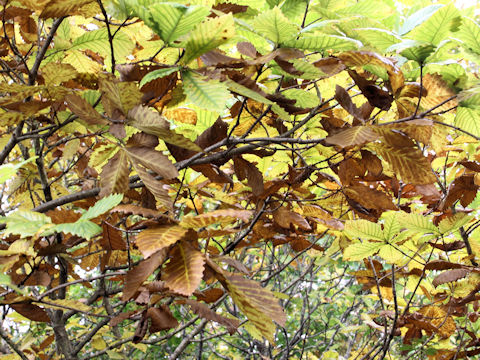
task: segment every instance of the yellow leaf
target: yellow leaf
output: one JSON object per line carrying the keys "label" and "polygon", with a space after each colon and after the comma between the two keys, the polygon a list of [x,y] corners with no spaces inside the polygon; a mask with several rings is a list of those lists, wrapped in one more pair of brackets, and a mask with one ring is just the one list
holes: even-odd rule
{"label": "yellow leaf", "polygon": [[171,259],[164,269],[162,276],[166,286],[172,290],[183,295],[188,296],[192,295],[193,293],[200,284],[203,275],[205,259],[202,253],[195,249],[189,244],[185,242],[181,242],[175,246],[171,255]]}
{"label": "yellow leaf", "polygon": [[145,258],[147,258],[154,253],[177,242],[187,234],[188,230],[178,225],[164,225],[155,227],[148,228],[139,233],[136,238],[136,244]]}

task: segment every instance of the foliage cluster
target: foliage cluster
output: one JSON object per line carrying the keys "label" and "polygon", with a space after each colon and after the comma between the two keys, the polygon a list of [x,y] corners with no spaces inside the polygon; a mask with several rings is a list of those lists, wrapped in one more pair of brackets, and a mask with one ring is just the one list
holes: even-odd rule
{"label": "foliage cluster", "polygon": [[1,359],[35,359],[218,358],[419,359],[446,360],[472,358],[480,353],[479,325],[480,257],[479,207],[480,165],[480,95],[478,77],[480,27],[473,8],[460,10],[452,2],[349,0],[200,0],[169,2],[151,0],[1,0],[0,5],[0,181],[1,185],[0,300],[3,311]]}

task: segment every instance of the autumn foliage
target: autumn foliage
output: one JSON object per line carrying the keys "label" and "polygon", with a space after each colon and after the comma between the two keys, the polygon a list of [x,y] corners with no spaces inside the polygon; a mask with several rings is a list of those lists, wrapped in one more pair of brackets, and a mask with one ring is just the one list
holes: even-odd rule
{"label": "autumn foliage", "polygon": [[1,185],[0,302],[3,311],[1,359],[117,359],[153,357],[185,358],[344,359],[468,359],[480,354],[479,324],[480,254],[479,210],[480,162],[480,94],[478,80],[480,26],[475,20],[475,9],[459,9],[452,3],[305,0],[265,1],[237,0],[164,2],[157,0],[0,0],[0,181]]}

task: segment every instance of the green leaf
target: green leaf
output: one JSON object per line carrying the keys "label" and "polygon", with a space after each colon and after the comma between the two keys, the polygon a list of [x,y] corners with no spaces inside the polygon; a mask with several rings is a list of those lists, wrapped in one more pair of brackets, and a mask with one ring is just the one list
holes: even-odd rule
{"label": "green leaf", "polygon": [[320,34],[316,35],[304,36],[297,40],[290,40],[284,45],[294,48],[313,51],[334,50],[341,51],[354,50],[362,46],[362,44],[360,41],[345,37],[341,36]]}
{"label": "green leaf", "polygon": [[351,238],[358,238],[370,240],[375,240],[379,241],[384,242],[384,237],[382,229],[380,224],[361,219],[359,220],[348,220],[345,222],[345,226],[344,230],[345,234]]}
{"label": "green leaf", "polygon": [[320,99],[314,93],[299,89],[289,89],[281,93],[287,98],[296,100],[295,106],[306,108],[312,108],[319,105]]}
{"label": "green leaf", "polygon": [[151,27],[154,32],[156,32],[165,43],[169,44],[173,42],[183,35],[187,34],[189,32],[208,15],[210,11],[207,7],[197,6],[187,6],[179,4],[164,2],[166,3],[159,3],[146,7],[142,7],[139,9],[139,17],[142,18],[147,26]]}
{"label": "green leaf", "polygon": [[387,262],[393,264],[397,264],[401,261],[402,261],[404,256],[401,251],[400,251],[395,247],[391,245],[383,245],[379,250],[378,255],[382,258]]}
{"label": "green leaf", "polygon": [[453,3],[449,3],[451,4],[444,6],[438,10],[427,20],[413,30],[409,35],[409,37],[415,40],[426,42],[437,46],[442,40],[446,39],[450,31],[457,31],[461,21],[460,13]]}
{"label": "green leaf", "polygon": [[328,77],[328,75],[321,71],[321,70],[310,63],[306,61],[298,59],[293,59],[289,61],[294,65],[295,69],[301,72],[302,72],[302,74],[294,77],[296,77],[309,80],[321,78],[324,77]]}
{"label": "green leaf", "polygon": [[187,100],[200,107],[205,109],[221,111],[224,110],[227,101],[230,95],[225,84],[215,80],[206,81],[206,79],[200,75],[192,71],[187,71],[182,72],[182,77],[184,82],[183,87],[184,92],[187,97]]}
{"label": "green leaf", "polygon": [[427,20],[438,10],[443,6],[439,4],[436,4],[425,7],[411,15],[406,19],[404,23],[398,31],[399,35],[403,35],[409,32],[417,26],[421,24]]}
{"label": "green leaf", "polygon": [[182,45],[185,49],[185,53],[181,60],[182,64],[187,65],[193,60],[205,53],[218,47],[226,42],[235,35],[235,26],[232,14],[230,14],[208,19],[200,24],[192,31],[190,33],[188,38]]}
{"label": "green leaf", "polygon": [[356,243],[352,244],[345,249],[343,256],[344,260],[359,261],[369,257],[373,255],[381,249],[384,245],[384,243],[374,242],[369,242],[365,241],[362,243]]}
{"label": "green leaf", "polygon": [[17,211],[5,217],[0,217],[0,223],[6,223],[6,229],[4,233],[6,235],[12,234],[15,235],[19,235],[23,237],[27,237],[35,235],[39,231],[42,226],[52,223],[51,218],[41,213],[30,211]]}
{"label": "green leaf", "polygon": [[21,167],[37,158],[37,156],[36,156],[29,158],[29,159],[16,164],[10,163],[0,166],[0,184],[4,183],[16,174],[16,173]]}
{"label": "green leaf", "polygon": [[431,55],[435,48],[432,44],[427,43],[408,39],[406,39],[399,43],[391,46],[384,51],[389,52],[398,52],[407,59],[416,61],[419,63],[423,63],[427,57]]}
{"label": "green leaf", "polygon": [[179,67],[175,66],[173,67],[169,67],[156,70],[150,72],[145,75],[140,82],[139,86],[140,88],[144,86],[146,84],[150,82],[159,78],[162,78],[171,74],[178,71]]}
{"label": "green leaf", "polygon": [[84,219],[80,219],[74,223],[65,223],[56,225],[53,227],[48,229],[46,233],[59,232],[68,233],[84,238],[88,240],[101,232],[102,232],[102,228],[98,225],[90,221]]}
{"label": "green leaf", "polygon": [[278,7],[274,7],[273,9],[262,13],[255,18],[252,25],[255,31],[259,34],[267,38],[276,44],[283,44],[297,35],[299,31],[299,27],[289,21]]}
{"label": "green leaf", "polygon": [[465,47],[477,54],[480,55],[480,25],[472,19],[466,18],[462,18],[462,25],[459,31],[455,36],[461,40]]}
{"label": "green leaf", "polygon": [[[72,46],[69,50],[69,52],[75,50],[90,50],[95,52],[108,58],[111,56],[111,53],[109,41],[108,32],[106,28],[102,28],[100,29],[86,32],[74,40]],[[116,62],[131,54],[135,46],[135,44],[124,32],[120,31],[116,33],[113,41],[114,51]]]}
{"label": "green leaf", "polygon": [[476,136],[480,136],[480,107],[474,106],[464,107],[466,106],[459,106],[457,110],[455,118],[455,125],[461,129],[470,133]]}
{"label": "green leaf", "polygon": [[123,198],[123,194],[112,194],[96,202],[96,204],[88,209],[80,218],[77,222],[79,221],[83,221],[92,219],[106,212],[111,209],[117,205],[121,202]]}
{"label": "green leaf", "polygon": [[432,219],[423,215],[414,213],[403,213],[398,215],[397,214],[397,219],[401,226],[405,228],[407,232],[414,234],[430,234],[439,235],[440,233],[436,226],[433,223]]}
{"label": "green leaf", "polygon": [[400,232],[401,228],[399,223],[397,219],[397,212],[387,212],[383,214],[382,213],[382,218],[384,218],[384,222],[383,227],[384,238],[388,241],[392,239]]}
{"label": "green leaf", "polygon": [[375,28],[360,28],[355,30],[362,39],[366,41],[370,45],[382,52],[386,52],[387,48],[400,42],[401,42],[401,38],[392,32],[387,30]]}

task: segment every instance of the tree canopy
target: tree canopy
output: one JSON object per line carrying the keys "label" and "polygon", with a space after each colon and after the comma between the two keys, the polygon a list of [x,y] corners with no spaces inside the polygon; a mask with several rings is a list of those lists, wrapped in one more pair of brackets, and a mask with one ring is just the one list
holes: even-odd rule
{"label": "tree canopy", "polygon": [[0,46],[0,304],[2,308],[0,359],[296,359],[471,359],[480,353],[480,230],[480,146],[480,29],[478,7],[464,8],[451,1],[375,0],[198,0],[167,2],[156,0],[4,0],[0,2],[1,19]]}

